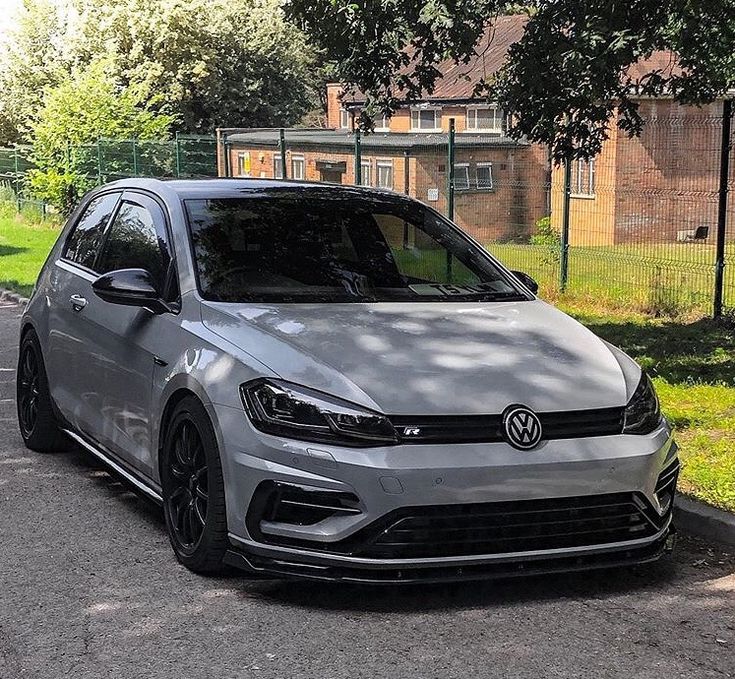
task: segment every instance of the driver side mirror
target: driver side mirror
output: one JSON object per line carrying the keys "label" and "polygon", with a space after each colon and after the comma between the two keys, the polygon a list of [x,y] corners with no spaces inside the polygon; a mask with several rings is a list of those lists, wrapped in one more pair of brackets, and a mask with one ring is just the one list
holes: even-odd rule
{"label": "driver side mirror", "polygon": [[145,269],[119,269],[102,275],[91,284],[96,296],[109,303],[147,308],[156,314],[161,314],[172,310],[161,298],[151,274]]}
{"label": "driver side mirror", "polygon": [[525,273],[521,271],[512,270],[511,272],[523,285],[529,289],[532,293],[537,294],[539,288],[538,284],[532,277]]}

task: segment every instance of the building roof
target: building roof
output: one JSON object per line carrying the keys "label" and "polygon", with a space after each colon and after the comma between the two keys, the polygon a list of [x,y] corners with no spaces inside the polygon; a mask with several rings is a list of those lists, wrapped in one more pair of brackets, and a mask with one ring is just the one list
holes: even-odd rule
{"label": "building roof", "polygon": [[[446,133],[441,134],[415,132],[411,133],[390,132],[388,133],[363,133],[361,137],[361,145],[363,149],[404,150],[418,151],[423,148],[434,149],[447,146],[448,137]],[[326,147],[345,148],[354,148],[355,138],[353,133],[343,130],[309,129],[288,129],[286,133],[286,144],[289,149],[316,147],[322,149]],[[279,143],[279,129],[231,129],[219,131],[226,134],[227,142],[250,147],[277,147]],[[462,132],[455,135],[455,146],[459,148],[474,147],[514,147],[527,146],[527,143],[514,140],[507,137]]]}
{"label": "building roof", "polygon": [[[467,64],[457,63],[451,58],[438,63],[437,68],[441,74],[437,81],[433,92],[422,95],[416,101],[437,102],[467,102],[479,99],[474,93],[474,86],[482,79],[487,79],[501,69],[505,63],[510,46],[522,38],[528,18],[526,15],[508,15],[496,17],[486,29],[475,47],[475,53]],[[648,58],[637,62],[629,68],[628,73],[635,80],[655,70],[671,73],[677,70],[675,55],[667,51],[656,51]],[[344,98],[344,104],[362,104],[365,100],[364,94],[358,92]]]}

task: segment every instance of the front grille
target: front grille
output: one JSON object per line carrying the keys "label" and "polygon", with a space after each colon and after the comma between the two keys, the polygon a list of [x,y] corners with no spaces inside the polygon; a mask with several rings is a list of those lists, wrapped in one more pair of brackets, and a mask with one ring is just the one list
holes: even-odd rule
{"label": "front grille", "polygon": [[[502,415],[419,416],[401,416],[390,416],[391,421],[397,432],[400,443],[406,444],[427,443],[451,443],[500,442],[504,440],[502,430]],[[613,408],[537,413],[542,426],[542,440],[565,439],[622,434],[624,418],[624,407]]]}

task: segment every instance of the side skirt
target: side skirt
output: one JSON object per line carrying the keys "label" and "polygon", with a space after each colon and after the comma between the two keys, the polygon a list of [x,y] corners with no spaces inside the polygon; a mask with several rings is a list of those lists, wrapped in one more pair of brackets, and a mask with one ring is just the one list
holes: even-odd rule
{"label": "side skirt", "polygon": [[160,491],[147,483],[126,466],[123,462],[116,459],[110,454],[103,451],[93,443],[68,428],[63,428],[64,433],[84,448],[116,473],[158,505],[162,505],[163,501]]}

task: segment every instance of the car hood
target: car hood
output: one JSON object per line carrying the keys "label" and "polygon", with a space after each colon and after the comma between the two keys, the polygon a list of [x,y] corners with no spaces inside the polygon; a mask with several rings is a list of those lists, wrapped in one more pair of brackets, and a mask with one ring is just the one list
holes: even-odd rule
{"label": "car hood", "polygon": [[498,414],[511,404],[523,404],[541,412],[624,406],[632,390],[630,384],[631,367],[621,368],[618,353],[576,321],[540,300],[517,302],[489,303],[260,304],[202,303],[202,321],[207,328],[258,359],[285,380],[325,391],[389,414]]}

